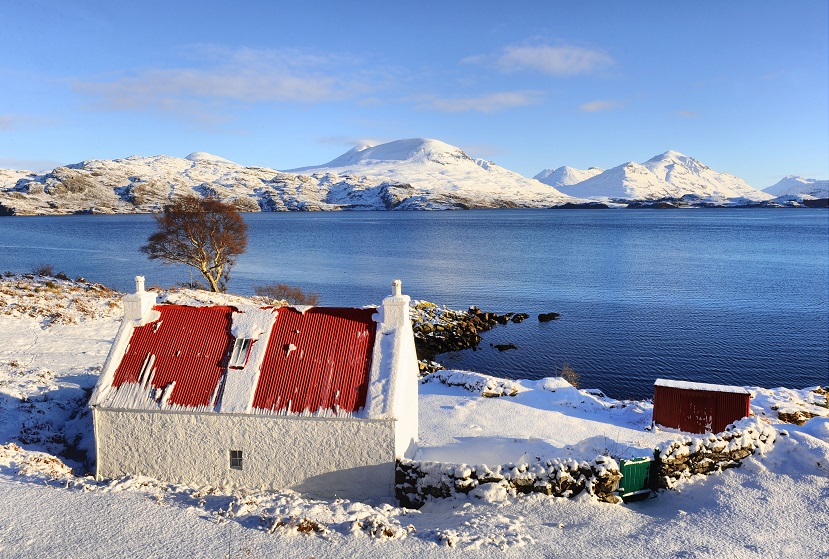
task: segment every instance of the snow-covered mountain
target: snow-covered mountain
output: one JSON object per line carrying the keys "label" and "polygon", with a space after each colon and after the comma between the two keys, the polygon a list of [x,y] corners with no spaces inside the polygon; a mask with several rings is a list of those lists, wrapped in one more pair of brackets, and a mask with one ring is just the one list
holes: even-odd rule
{"label": "snow-covered mountain", "polygon": [[576,184],[603,172],[601,168],[593,167],[586,170],[582,170],[567,166],[563,166],[555,169],[546,169],[537,174],[534,178],[539,181],[555,188]]}
{"label": "snow-covered mountain", "polygon": [[157,211],[175,195],[194,192],[203,195],[215,195],[232,202],[246,211],[434,209],[454,209],[508,207],[550,207],[580,202],[548,186],[484,161],[474,161],[458,148],[435,140],[415,139],[353,149],[326,165],[285,172],[263,167],[246,167],[211,154],[199,152],[180,158],[165,156],[133,157],[111,160],[93,160],[57,168],[45,174],[0,170],[0,214],[132,213]]}
{"label": "snow-covered mountain", "polygon": [[698,204],[736,204],[759,203],[771,200],[774,196],[751,187],[743,180],[730,174],[714,171],[697,160],[675,151],[668,151],[641,164],[631,162],[623,164],[576,183],[560,186],[559,190],[569,195],[600,200],[629,201],[648,201],[684,198]]}
{"label": "snow-covered mountain", "polygon": [[487,208],[539,208],[612,203],[624,205],[674,201],[680,205],[806,205],[808,200],[827,198],[827,181],[789,177],[764,191],[754,189],[739,178],[712,170],[695,159],[670,150],[641,164],[630,162],[605,171],[595,168],[584,170],[566,167],[542,171],[532,180],[485,160],[474,160],[460,149],[437,140],[418,138],[354,148],[325,164],[285,172],[265,167],[247,167],[205,152],[196,152],[182,158],[161,155],[148,157],[134,156],[112,160],[92,160],[60,167],[44,174],[0,169],[0,215],[66,214],[73,213],[143,213],[157,211],[174,196],[189,193],[213,195],[236,204],[242,211],[417,210]]}
{"label": "snow-covered mountain", "polygon": [[795,200],[824,199],[829,198],[829,180],[825,180],[809,179],[797,176],[790,175],[783,178],[776,184],[763,189],[764,192],[781,199]]}
{"label": "snow-covered mountain", "polygon": [[474,160],[460,149],[440,141],[432,139],[417,138],[394,141],[376,146],[363,146],[354,148],[341,156],[323,165],[293,169],[295,173],[322,172],[343,175],[380,178],[394,183],[410,185],[415,196],[420,196],[440,206],[468,208],[491,207],[546,207],[579,202],[553,188],[534,179],[529,179],[485,160]]}

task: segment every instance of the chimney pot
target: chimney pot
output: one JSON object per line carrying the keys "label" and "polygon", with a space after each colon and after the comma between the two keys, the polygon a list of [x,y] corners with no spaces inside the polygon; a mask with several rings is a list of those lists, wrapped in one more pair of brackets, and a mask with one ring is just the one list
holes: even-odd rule
{"label": "chimney pot", "polygon": [[136,293],[143,293],[145,290],[144,286],[145,282],[145,277],[143,276],[135,276],[135,279]]}
{"label": "chimney pot", "polygon": [[392,281],[392,295],[395,296],[401,296],[402,294],[402,284],[401,280],[397,279]]}

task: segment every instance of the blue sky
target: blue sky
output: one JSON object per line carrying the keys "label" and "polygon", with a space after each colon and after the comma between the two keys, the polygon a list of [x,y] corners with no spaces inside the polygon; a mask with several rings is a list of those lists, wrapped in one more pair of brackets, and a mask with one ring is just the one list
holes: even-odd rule
{"label": "blue sky", "polygon": [[83,160],[159,154],[182,156],[203,150],[243,164],[283,169],[325,163],[359,143],[375,143],[413,137],[434,137],[527,176],[561,165],[609,168],[628,161],[642,162],[671,148],[696,158],[716,170],[731,173],[762,189],[790,174],[829,179],[829,3],[825,0],[532,2],[475,1],[362,2],[157,2],[0,0],[0,167],[42,169]]}

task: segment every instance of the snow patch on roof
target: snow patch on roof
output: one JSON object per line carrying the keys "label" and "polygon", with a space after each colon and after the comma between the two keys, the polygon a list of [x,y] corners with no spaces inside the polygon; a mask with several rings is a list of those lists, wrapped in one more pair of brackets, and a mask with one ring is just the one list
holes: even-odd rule
{"label": "snow patch on roof", "polygon": [[231,334],[237,339],[242,338],[246,339],[257,340],[264,333],[269,331],[273,323],[276,313],[273,308],[262,308],[251,305],[238,306],[236,311],[232,315]]}
{"label": "snow patch on roof", "polygon": [[665,379],[656,379],[654,385],[658,386],[689,390],[696,390],[720,392],[744,394],[750,394],[744,387],[713,384]]}

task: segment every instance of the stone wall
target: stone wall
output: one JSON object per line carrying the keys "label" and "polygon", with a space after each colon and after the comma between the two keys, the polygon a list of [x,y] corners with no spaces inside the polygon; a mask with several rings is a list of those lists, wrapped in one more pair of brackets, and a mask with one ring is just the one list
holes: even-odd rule
{"label": "stone wall", "polygon": [[399,460],[397,464],[396,485],[396,494],[403,507],[416,508],[422,506],[428,497],[447,498],[459,493],[468,494],[474,491],[501,488],[511,494],[525,494],[533,492],[562,497],[572,497],[586,490],[600,501],[615,503],[621,500],[614,493],[621,478],[618,465],[612,458],[600,456],[591,462],[568,459],[556,459],[531,465],[526,464],[516,465],[512,464],[490,467],[485,465],[469,466],[407,460]]}
{"label": "stone wall", "polygon": [[655,449],[655,488],[674,488],[681,480],[696,474],[707,474],[729,468],[739,466],[742,460],[757,451],[765,452],[774,442],[777,431],[770,425],[752,416],[729,425],[723,433],[691,437],[683,437],[661,445]]}
{"label": "stone wall", "polygon": [[[556,459],[529,465],[474,466],[403,460],[397,462],[395,492],[403,507],[418,508],[429,498],[448,498],[460,493],[469,494],[498,487],[512,495],[525,494],[533,492],[562,497],[572,497],[584,491],[603,502],[616,503],[622,501],[615,493],[622,477],[617,463],[612,457],[598,456],[591,462],[568,459]],[[707,474],[738,466],[744,458],[758,451],[762,453],[771,448],[777,433],[771,425],[753,417],[730,424],[723,433],[691,437],[684,436],[654,448],[654,463],[650,489],[673,488],[682,480],[697,474]]]}

